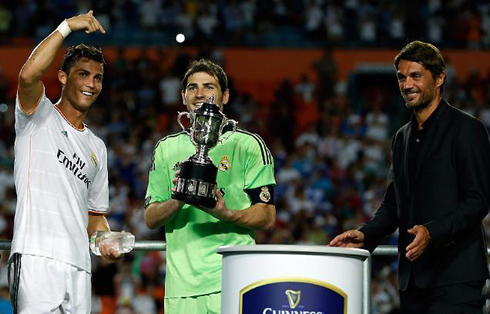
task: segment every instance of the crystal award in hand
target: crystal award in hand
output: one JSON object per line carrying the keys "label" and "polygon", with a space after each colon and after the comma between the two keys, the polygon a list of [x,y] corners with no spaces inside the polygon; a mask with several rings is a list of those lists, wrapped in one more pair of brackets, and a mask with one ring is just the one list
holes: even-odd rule
{"label": "crystal award in hand", "polygon": [[119,232],[109,231],[97,231],[90,237],[90,248],[92,252],[96,255],[101,256],[100,249],[99,249],[101,245],[106,245],[114,249],[120,253],[124,254],[130,252],[134,248],[135,242],[135,236],[128,232],[123,231]]}

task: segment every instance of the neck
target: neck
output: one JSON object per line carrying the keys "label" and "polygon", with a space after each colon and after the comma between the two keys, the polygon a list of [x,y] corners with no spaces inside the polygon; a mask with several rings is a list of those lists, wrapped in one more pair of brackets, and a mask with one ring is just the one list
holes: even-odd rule
{"label": "neck", "polygon": [[80,111],[75,108],[64,98],[62,98],[56,105],[56,106],[62,114],[67,121],[75,128],[79,130],[83,130],[84,126],[83,122],[87,113],[86,111],[84,112]]}
{"label": "neck", "polygon": [[435,97],[434,98],[427,107],[424,108],[419,110],[414,110],[414,112],[416,119],[418,123],[418,128],[420,131],[423,127],[422,126],[424,123],[436,109],[439,105],[441,101],[441,96],[439,95]]}

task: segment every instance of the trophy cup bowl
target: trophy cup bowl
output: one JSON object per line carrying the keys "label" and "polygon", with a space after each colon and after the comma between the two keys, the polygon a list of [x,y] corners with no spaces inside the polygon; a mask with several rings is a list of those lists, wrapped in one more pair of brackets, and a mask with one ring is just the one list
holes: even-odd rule
{"label": "trophy cup bowl", "polygon": [[[191,112],[178,112],[178,122],[181,127],[190,137],[191,141],[196,148],[196,153],[192,155],[182,163],[180,176],[178,178],[175,192],[172,193],[172,198],[183,201],[186,203],[211,208],[216,205],[215,190],[217,186],[216,180],[218,168],[213,163],[211,159],[208,155],[210,149],[226,139],[236,131],[237,123],[235,120],[227,119],[225,115],[220,111],[217,105],[210,103],[204,103],[201,107]],[[232,124],[233,130],[225,139],[220,139],[224,128],[228,124]],[[187,116],[190,121],[190,127],[187,131],[181,121],[182,116]]]}

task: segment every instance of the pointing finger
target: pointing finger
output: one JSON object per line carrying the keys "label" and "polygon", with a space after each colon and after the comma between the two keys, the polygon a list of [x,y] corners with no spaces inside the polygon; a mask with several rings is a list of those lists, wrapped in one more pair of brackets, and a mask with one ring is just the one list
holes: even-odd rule
{"label": "pointing finger", "polygon": [[94,17],[93,18],[93,22],[94,20],[96,30],[98,30],[102,33],[104,34],[106,33],[105,29],[104,29],[99,21]]}

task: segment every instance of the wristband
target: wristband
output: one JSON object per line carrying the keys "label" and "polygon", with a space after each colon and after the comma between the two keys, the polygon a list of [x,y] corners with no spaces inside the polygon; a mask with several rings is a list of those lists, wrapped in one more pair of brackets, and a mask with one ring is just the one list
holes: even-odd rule
{"label": "wristband", "polygon": [[66,18],[57,28],[56,30],[61,34],[63,38],[66,38],[72,31],[68,24]]}

